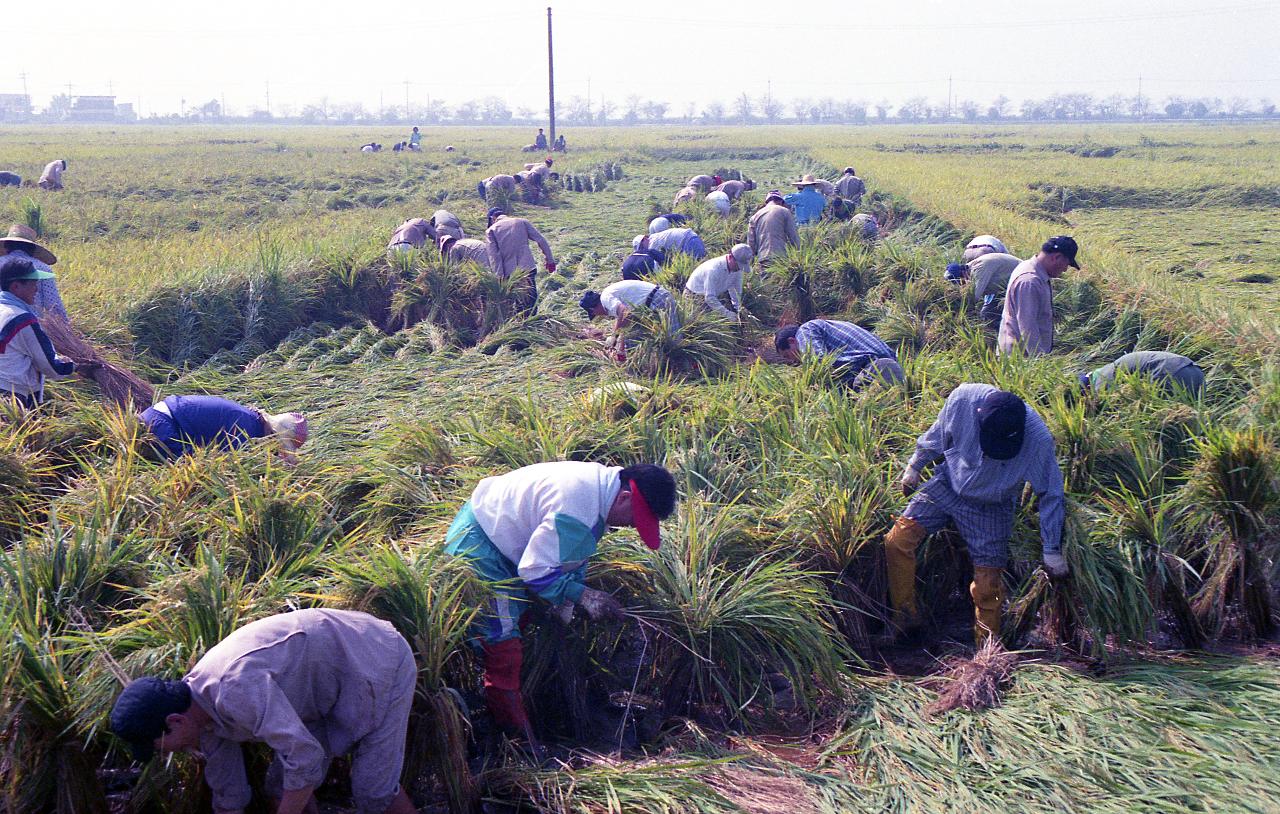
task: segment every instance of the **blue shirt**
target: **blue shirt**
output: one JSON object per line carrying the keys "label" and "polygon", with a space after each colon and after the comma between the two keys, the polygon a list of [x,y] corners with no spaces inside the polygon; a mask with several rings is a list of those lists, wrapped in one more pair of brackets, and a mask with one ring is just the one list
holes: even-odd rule
{"label": "blue shirt", "polygon": [[667,253],[674,251],[680,251],[690,255],[695,259],[703,259],[706,255],[706,246],[698,234],[691,229],[681,227],[668,229],[649,236],[649,250],[657,250]]}
{"label": "blue shirt", "polygon": [[792,207],[795,211],[798,223],[805,224],[819,221],[826,204],[826,198],[819,192],[815,186],[806,186],[799,192],[786,195],[784,199],[787,205]]}
{"label": "blue shirt", "polygon": [[838,366],[846,369],[847,373],[854,374],[860,371],[875,358],[896,358],[894,351],[875,334],[853,323],[833,320],[815,319],[804,323],[797,331],[796,339],[801,351],[824,356],[834,356]]}
{"label": "blue shirt", "polygon": [[140,417],[155,436],[176,456],[181,456],[200,446],[218,446],[224,449],[239,448],[247,439],[266,437],[267,431],[261,412],[225,398],[210,396],[169,396],[162,402],[163,409],[158,404],[143,412]]}
{"label": "blue shirt", "polygon": [[623,280],[637,280],[646,278],[663,263],[664,257],[661,251],[651,249],[647,251],[636,251],[623,260],[621,272]]}
{"label": "blue shirt", "polygon": [[1027,407],[1024,442],[1017,455],[1007,461],[988,458],[981,450],[976,409],[985,397],[997,389],[988,384],[966,383],[960,385],[950,394],[934,424],[918,438],[916,450],[908,465],[917,472],[942,457],[952,489],[957,496],[971,503],[997,506],[1010,504],[1020,497],[1024,483],[1030,483],[1039,500],[1040,531],[1044,553],[1060,553],[1065,503],[1063,477],[1057,461],[1054,438],[1039,415]]}

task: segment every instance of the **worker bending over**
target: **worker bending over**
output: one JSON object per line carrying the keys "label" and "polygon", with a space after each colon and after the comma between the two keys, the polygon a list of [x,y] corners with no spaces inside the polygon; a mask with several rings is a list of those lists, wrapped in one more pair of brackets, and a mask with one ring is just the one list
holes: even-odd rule
{"label": "worker bending over", "polygon": [[1114,362],[1088,373],[1081,373],[1079,378],[1082,386],[1087,390],[1099,391],[1113,384],[1118,374],[1124,373],[1145,376],[1158,382],[1171,392],[1181,389],[1196,397],[1203,389],[1205,378],[1203,370],[1190,358],[1167,351],[1137,351],[1122,356]]}
{"label": "worker bending over", "polygon": [[297,450],[307,442],[309,434],[307,420],[300,412],[270,414],[225,398],[205,395],[175,396],[168,397],[141,413],[139,418],[149,431],[164,456],[170,458],[182,457],[199,447],[238,448],[250,440],[271,437],[280,442],[280,455],[290,463],[295,462]]}
{"label": "worker bending over", "polygon": [[[747,244],[736,244],[728,254],[706,260],[693,270],[686,283],[685,295],[697,298],[706,309],[730,319],[738,319],[740,315],[744,275],[750,271],[753,252]],[[732,312],[724,306],[721,297],[727,294],[733,307]]]}
{"label": "worker bending over", "polygon": [[837,320],[815,319],[799,325],[785,326],[775,332],[775,348],[785,360],[793,364],[799,363],[804,354],[833,358],[835,372],[841,382],[855,390],[877,377],[887,384],[901,382],[905,376],[893,350],[875,334],[853,323]]}

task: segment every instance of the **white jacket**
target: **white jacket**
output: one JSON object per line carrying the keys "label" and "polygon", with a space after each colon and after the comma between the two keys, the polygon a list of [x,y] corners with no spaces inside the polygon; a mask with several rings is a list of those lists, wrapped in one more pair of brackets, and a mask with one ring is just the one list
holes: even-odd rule
{"label": "white jacket", "polygon": [[10,292],[5,292],[0,295],[0,392],[9,392],[24,396],[41,395],[45,378],[64,378],[74,373],[74,364],[68,359],[57,355],[31,307]]}

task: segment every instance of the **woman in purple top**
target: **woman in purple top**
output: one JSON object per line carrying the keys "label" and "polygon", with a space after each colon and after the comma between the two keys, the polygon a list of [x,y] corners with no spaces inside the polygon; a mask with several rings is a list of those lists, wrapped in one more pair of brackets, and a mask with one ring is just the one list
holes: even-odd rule
{"label": "woman in purple top", "polygon": [[281,441],[283,457],[292,463],[297,449],[306,442],[308,434],[306,418],[299,413],[268,414],[225,398],[210,396],[170,396],[142,413],[140,419],[171,458],[181,457],[198,447],[217,446],[223,449],[235,449],[251,439],[275,436]]}

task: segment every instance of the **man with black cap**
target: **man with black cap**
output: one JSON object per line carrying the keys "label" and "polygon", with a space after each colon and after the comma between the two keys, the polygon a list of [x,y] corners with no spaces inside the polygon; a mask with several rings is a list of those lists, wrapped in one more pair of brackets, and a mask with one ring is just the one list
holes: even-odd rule
{"label": "man with black cap", "polygon": [[1061,277],[1068,267],[1080,269],[1076,256],[1079,246],[1070,236],[1056,236],[1046,241],[1037,255],[1020,263],[1011,274],[1007,285],[998,338],[998,346],[1000,354],[1010,354],[1017,345],[1025,355],[1047,354],[1052,350],[1054,330],[1051,280]]}
{"label": "man with black cap", "polygon": [[[895,633],[910,634],[920,627],[915,597],[915,562],[917,545],[928,535],[952,522],[966,543],[975,571],[970,589],[975,607],[975,643],[980,647],[988,636],[999,636],[1001,608],[1004,599],[1003,578],[1016,508],[1026,482],[1039,497],[1040,528],[1045,569],[1055,578],[1065,577],[1069,568],[1061,552],[1064,499],[1063,477],[1056,458],[1055,441],[1041,418],[1018,397],[987,384],[960,384],[947,399],[935,423],[920,437],[902,480],[902,491],[912,498],[885,539],[886,559]],[[921,487],[921,470],[941,458],[929,480]]]}
{"label": "man with black cap", "polygon": [[857,176],[853,167],[846,167],[841,176],[835,183],[835,191],[841,198],[849,200],[854,208],[859,207],[865,191],[865,185],[862,179]]}
{"label": "man with black cap", "polygon": [[531,240],[540,248],[544,257],[547,273],[554,272],[557,267],[551,247],[545,238],[527,219],[510,216],[500,207],[494,207],[488,210],[488,227],[485,234],[490,258],[490,266],[495,274],[504,279],[521,271],[528,271],[527,280],[520,295],[523,310],[531,310],[535,307],[537,298],[536,281],[536,263],[528,245]]}
{"label": "man with black cap", "polygon": [[251,803],[252,791],[246,776],[241,743],[263,742],[275,751],[264,785],[279,814],[315,811],[312,792],[324,781],[332,758],[350,753],[351,789],[357,811],[367,814],[410,814],[417,811],[399,782],[404,759],[408,720],[416,687],[417,669],[412,649],[390,623],[353,610],[309,609],[271,616],[245,625],[208,651],[182,680],[142,677],[130,683],[117,699],[109,719],[113,733],[128,743],[136,761],[148,762],[156,752],[199,752],[205,757],[204,778],[212,791],[214,812],[241,812]]}
{"label": "man with black cap", "polygon": [[494,596],[477,630],[484,657],[484,686],[488,706],[496,724],[509,734],[520,734],[535,743],[521,693],[521,627],[534,595],[549,605],[555,618],[567,625],[579,605],[593,621],[620,617],[622,608],[610,594],[584,586],[586,565],[609,527],[633,526],[648,549],[660,548],[659,522],[674,511],[676,496],[674,477],[664,468],[650,464],[636,464],[623,468],[588,462],[563,461],[536,464],[481,480],[454,520],[447,534],[447,552],[466,559],[479,576],[493,586]]}

